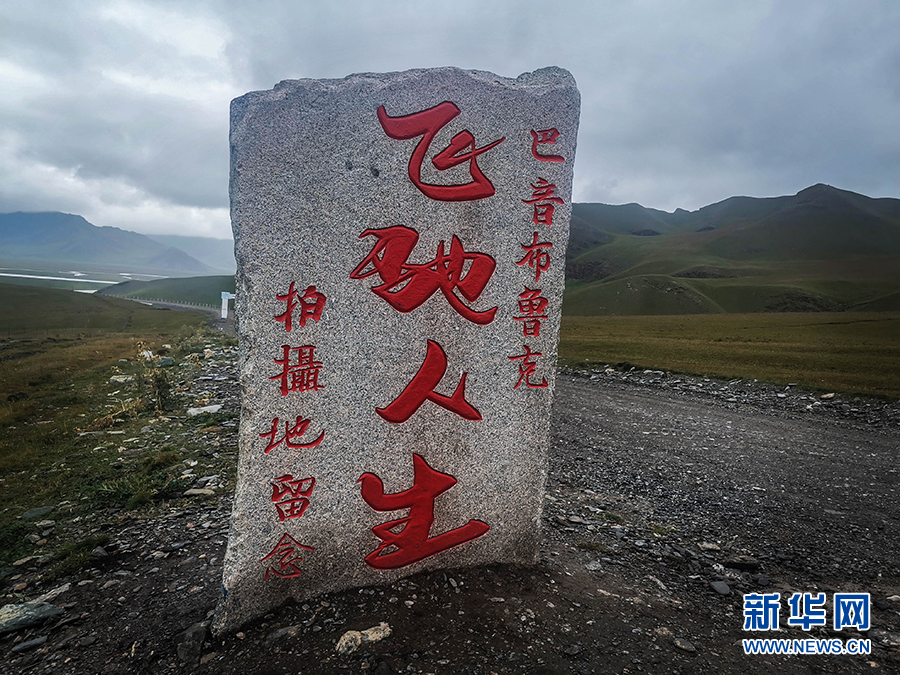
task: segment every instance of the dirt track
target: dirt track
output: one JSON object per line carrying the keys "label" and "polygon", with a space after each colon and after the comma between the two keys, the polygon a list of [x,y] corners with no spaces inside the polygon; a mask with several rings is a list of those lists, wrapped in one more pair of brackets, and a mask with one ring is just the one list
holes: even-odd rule
{"label": "dirt track", "polygon": [[[67,613],[45,625],[0,638],[4,672],[65,673],[131,672],[272,673],[720,673],[900,672],[900,510],[896,456],[900,443],[900,407],[897,403],[831,398],[744,382],[727,383],[644,372],[609,372],[588,374],[562,373],[558,376],[541,565],[532,569],[500,566],[423,574],[397,584],[335,594],[301,606],[287,606],[229,637],[207,638],[201,649],[176,648],[176,636],[207,618],[218,596],[230,500],[228,495],[170,507],[149,520],[124,513],[102,525],[113,540],[89,583],[72,586],[55,600]],[[872,593],[872,629],[865,634],[821,628],[752,635],[743,632],[743,592],[781,592],[783,628],[788,615],[786,599],[793,592],[863,591]],[[741,638],[766,637],[871,638],[873,650],[870,656],[744,656]],[[337,655],[333,648],[344,631],[364,629],[386,621],[394,634],[347,656]],[[230,364],[218,364],[215,399],[233,407],[237,387]],[[12,655],[12,647],[46,636],[47,642]],[[223,429],[216,446],[223,452],[233,440],[233,430]]]}

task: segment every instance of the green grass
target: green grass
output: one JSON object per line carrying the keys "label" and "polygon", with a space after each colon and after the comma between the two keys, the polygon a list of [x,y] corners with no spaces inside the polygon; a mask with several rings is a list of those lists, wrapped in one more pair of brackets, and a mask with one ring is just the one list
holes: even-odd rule
{"label": "green grass", "polygon": [[46,338],[50,337],[80,339],[90,336],[117,334],[138,335],[171,334],[180,332],[186,325],[200,326],[207,320],[201,315],[154,308],[131,301],[94,294],[83,294],[70,291],[8,284],[0,282],[0,338]]}
{"label": "green grass", "polygon": [[795,383],[812,389],[900,398],[900,313],[851,313],[713,314],[705,315],[589,317],[563,317],[559,353],[561,363],[569,365],[629,363],[638,367],[727,378],[757,379],[780,384]]}

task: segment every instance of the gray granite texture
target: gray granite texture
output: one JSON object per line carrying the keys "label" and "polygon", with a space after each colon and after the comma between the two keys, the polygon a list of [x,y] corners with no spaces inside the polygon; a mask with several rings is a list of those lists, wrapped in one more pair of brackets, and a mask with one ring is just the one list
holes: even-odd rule
{"label": "gray granite texture", "polygon": [[423,570],[498,562],[533,563],[538,553],[550,414],[562,298],[580,98],[571,74],[552,66],[510,80],[485,72],[443,68],[383,74],[362,73],[339,80],[292,80],[231,102],[231,212],[238,262],[236,312],[240,342],[242,403],[238,484],[215,631],[229,631],[290,598],[300,600],[342,588],[386,583]]}

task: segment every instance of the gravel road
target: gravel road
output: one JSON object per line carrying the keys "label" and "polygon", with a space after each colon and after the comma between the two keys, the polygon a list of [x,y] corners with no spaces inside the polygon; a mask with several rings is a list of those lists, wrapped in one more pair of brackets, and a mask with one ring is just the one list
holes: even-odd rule
{"label": "gravel road", "polygon": [[[285,606],[233,635],[212,638],[205,629],[218,596],[231,497],[226,490],[160,505],[151,513],[97,514],[96,528],[111,535],[106,553],[85,578],[57,579],[54,602],[66,611],[41,624],[0,637],[0,671],[14,673],[144,673],[177,672],[229,674],[324,673],[581,673],[900,673],[900,504],[897,500],[900,405],[896,402],[834,396],[744,381],[725,382],[646,371],[607,369],[589,372],[562,371],[557,377],[541,562],[535,567],[496,566],[420,574],[392,585],[336,593],[308,603]],[[826,592],[828,620],[833,592],[871,593],[871,630],[813,626],[809,632],[786,625],[789,599],[793,592]],[[871,655],[744,656],[741,640],[748,637],[871,639]],[[236,413],[238,390],[232,358],[223,352],[205,366],[203,399]],[[743,631],[743,593],[781,593],[781,631],[751,634]],[[226,474],[233,461],[234,427],[211,431],[210,448],[196,452],[196,474]],[[345,631],[371,629],[384,621],[392,635],[342,656],[334,648]],[[42,581],[39,560],[21,565],[18,583],[26,582],[29,600],[53,588]],[[160,420],[145,442],[174,431]]]}

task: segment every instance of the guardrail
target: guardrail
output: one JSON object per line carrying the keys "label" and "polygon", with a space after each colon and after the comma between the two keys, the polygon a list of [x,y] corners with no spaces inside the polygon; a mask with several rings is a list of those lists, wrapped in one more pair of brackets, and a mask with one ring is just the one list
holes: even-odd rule
{"label": "guardrail", "polygon": [[121,299],[125,299],[143,302],[157,302],[177,305],[181,306],[200,307],[214,309],[218,309],[218,305],[183,301],[178,301],[170,299],[158,298],[133,297],[109,294],[105,294],[111,297],[115,297]]}

